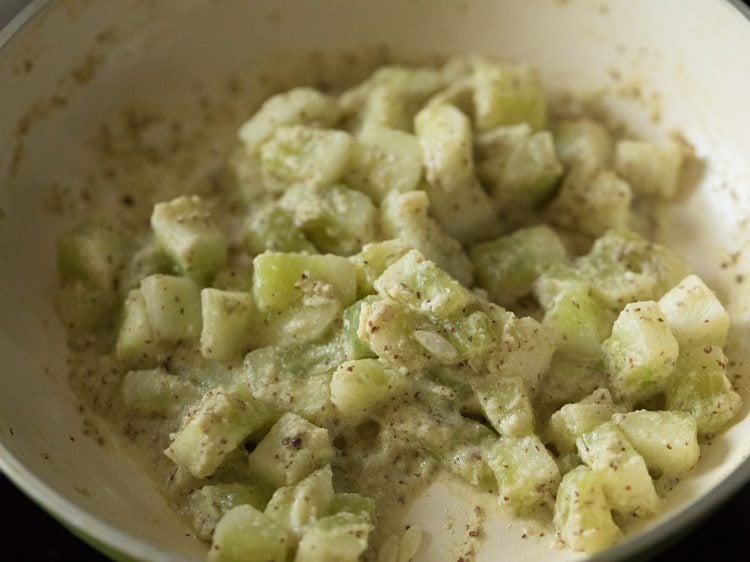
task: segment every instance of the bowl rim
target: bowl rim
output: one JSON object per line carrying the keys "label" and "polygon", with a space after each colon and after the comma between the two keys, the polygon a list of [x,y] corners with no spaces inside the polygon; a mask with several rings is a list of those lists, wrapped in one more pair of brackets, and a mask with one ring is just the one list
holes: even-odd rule
{"label": "bowl rim", "polygon": [[[0,440],[0,470],[14,485],[59,522],[90,545],[98,550],[111,549],[111,553],[127,559],[173,562],[180,560],[176,555],[123,531],[99,518],[74,502],[66,498],[38,477],[9,451],[4,443]],[[705,495],[671,517],[647,530],[628,537],[602,552],[589,557],[591,561],[612,562],[652,557],[686,535],[750,481],[750,457],[744,460]],[[31,0],[0,32],[0,56],[16,35],[34,19],[50,7],[55,0]],[[724,0],[724,2],[738,11],[750,26],[750,6],[741,0]]]}

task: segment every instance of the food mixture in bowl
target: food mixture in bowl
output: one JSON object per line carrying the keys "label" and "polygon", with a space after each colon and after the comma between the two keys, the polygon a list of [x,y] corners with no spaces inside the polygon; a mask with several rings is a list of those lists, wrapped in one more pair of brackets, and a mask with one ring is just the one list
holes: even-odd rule
{"label": "food mixture in bowl", "polygon": [[93,217],[59,240],[60,312],[68,327],[72,386],[150,459],[155,477],[165,481],[165,494],[210,545],[209,561],[410,560],[419,551],[419,527],[397,531],[399,513],[439,473],[449,473],[512,512],[547,521],[567,549],[592,553],[614,544],[636,521],[659,514],[661,497],[699,461],[701,443],[730,424],[742,405],[726,375],[729,316],[711,289],[666,247],[649,239],[648,207],[677,196],[681,169],[692,153],[682,142],[655,143],[630,138],[584,111],[550,111],[536,71],[481,57],[458,57],[439,67],[384,66],[357,86],[335,95],[304,86],[273,96],[240,128],[238,145],[206,194],[185,193],[157,204],[138,221]]}

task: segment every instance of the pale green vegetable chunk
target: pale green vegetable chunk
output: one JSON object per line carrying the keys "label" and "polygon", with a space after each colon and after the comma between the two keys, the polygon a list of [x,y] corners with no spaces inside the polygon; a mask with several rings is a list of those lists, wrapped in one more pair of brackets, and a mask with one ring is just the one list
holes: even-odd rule
{"label": "pale green vegetable chunk", "polygon": [[251,505],[245,504],[233,508],[225,514],[217,524],[213,537],[213,542],[208,555],[209,562],[245,562],[249,561],[278,562],[286,562],[291,543],[287,532]]}
{"label": "pale green vegetable chunk", "polygon": [[295,484],[314,471],[330,462],[333,452],[327,429],[316,426],[294,413],[285,413],[274,425],[248,457],[250,471],[266,482],[277,488]]}
{"label": "pale green vegetable chunk", "polygon": [[581,551],[592,554],[610,546],[622,537],[622,532],[613,521],[604,488],[597,473],[584,466],[578,466],[564,476],[558,490],[555,504],[554,521],[555,528],[568,547],[575,551]]}
{"label": "pale green vegetable chunk", "polygon": [[351,513],[357,515],[365,515],[371,518],[375,508],[375,501],[369,497],[354,493],[335,493],[329,509],[331,514],[335,514],[343,512]]}
{"label": "pale green vegetable chunk", "polygon": [[342,321],[342,339],[344,343],[346,358],[353,360],[377,357],[366,342],[358,334],[360,320],[361,306],[366,302],[372,302],[378,298],[374,295],[370,295],[351,305],[344,311]]}
{"label": "pale green vegetable chunk", "polygon": [[655,411],[640,410],[626,413],[615,413],[612,418],[629,441],[643,458],[650,470],[660,475],[671,477],[680,477],[694,467],[700,457],[700,450],[697,438],[697,427],[695,419],[689,413],[674,411]]}
{"label": "pale green vegetable chunk", "polygon": [[557,234],[545,224],[516,230],[511,234],[489,241],[480,243],[473,247],[470,254],[474,267],[477,284],[487,290],[491,299],[502,306],[509,306],[520,297],[529,293],[536,278],[551,265],[563,261],[567,254],[565,247]]}
{"label": "pale green vegetable chunk", "polygon": [[274,203],[262,206],[252,211],[245,223],[245,242],[248,249],[252,254],[256,255],[268,250],[278,252],[298,252],[317,253],[315,246],[310,242],[302,231],[296,226],[292,215]]}
{"label": "pale green vegetable chunk", "polygon": [[265,408],[250,396],[217,388],[207,391],[199,403],[189,409],[182,420],[180,429],[171,435],[171,443],[164,452],[171,459],[179,466],[185,468],[195,477],[204,478],[212,475],[223,461],[227,454],[236,448],[247,436],[267,423],[268,415]]}
{"label": "pale green vegetable chunk", "polygon": [[360,555],[367,549],[368,536],[373,527],[368,516],[343,512],[319,519],[307,526],[300,541],[295,558],[295,562],[358,562]]}
{"label": "pale green vegetable chunk", "polygon": [[682,349],[680,356],[666,389],[666,409],[688,412],[696,419],[699,435],[709,437],[724,429],[739,412],[742,406],[742,399],[732,388],[726,373],[727,360],[721,348],[713,346],[698,346]]}
{"label": "pale green vegetable chunk", "polygon": [[507,504],[519,512],[527,512],[540,505],[551,505],[554,501],[554,495],[560,482],[560,474],[557,464],[538,436],[532,435],[521,437],[502,437],[495,443],[482,451],[483,458],[496,476],[498,487],[498,499],[501,504]]}
{"label": "pale green vegetable chunk", "polygon": [[664,313],[664,317],[680,346],[688,346],[701,344],[720,347],[726,345],[729,329],[729,316],[725,309],[714,293],[697,275],[691,274],[664,295],[659,301],[659,305]]}
{"label": "pale green vegetable chunk", "polygon": [[181,341],[195,341],[200,337],[202,322],[201,316],[200,289],[196,283],[189,278],[159,274],[155,274],[142,279],[140,288],[145,304],[149,322],[153,331],[154,338],[160,342],[169,343]]}
{"label": "pale green vegetable chunk", "polygon": [[301,537],[306,526],[327,514],[333,501],[334,495],[332,480],[332,472],[329,464],[311,474],[293,486],[280,487],[276,490],[265,508],[265,514],[280,526],[288,531],[295,541]]}
{"label": "pale green vegetable chunk", "polygon": [[501,436],[519,437],[534,434],[534,412],[530,395],[523,380],[519,377],[495,377],[488,375],[472,382],[472,387],[478,399],[485,417],[492,426]]}
{"label": "pale green vegetable chunk", "polygon": [[673,142],[662,144],[641,140],[624,139],[617,142],[615,150],[614,169],[622,177],[627,180],[637,193],[647,195],[655,195],[667,199],[671,199],[676,195],[679,185],[680,173],[686,154],[685,148]]}
{"label": "pale green vegetable chunk", "polygon": [[229,291],[207,288],[200,291],[201,299],[202,329],[200,337],[200,347],[201,353],[205,358],[220,361],[230,361],[241,358],[246,352],[257,345],[256,327],[258,314],[251,294],[246,292]]}
{"label": "pale green vegetable chunk", "polygon": [[232,151],[223,167],[219,171],[216,178],[222,186],[239,195],[241,200],[246,203],[251,204],[264,195],[269,192],[268,186],[264,184],[259,156],[255,150],[250,150],[242,143]]}
{"label": "pale green vegetable chunk", "polygon": [[474,70],[472,78],[474,86],[475,123],[480,131],[503,125],[510,125],[527,122],[535,129],[542,129],[546,123],[546,100],[537,71],[528,66],[497,63],[486,59],[476,59],[473,64]]}
{"label": "pale green vegetable chunk", "polygon": [[121,235],[116,232],[110,227],[93,223],[86,223],[68,232],[59,239],[57,251],[58,270],[63,283],[69,283],[75,281],[81,281],[92,290],[102,291],[106,293],[114,293],[117,287],[118,271],[126,258],[126,245]]}
{"label": "pale green vegetable chunk", "polygon": [[348,258],[355,266],[357,278],[357,294],[361,297],[375,293],[374,283],[386,269],[409,251],[409,247],[402,239],[394,239],[365,244],[360,252]]}
{"label": "pale green vegetable chunk", "polygon": [[324,126],[331,126],[340,118],[340,110],[336,99],[311,88],[303,88],[294,89],[274,96],[265,101],[256,113],[246,122],[242,125],[239,131],[239,136],[249,153],[253,153],[258,150],[262,143],[270,137],[278,127],[287,125],[302,124],[318,124]]}
{"label": "pale green vegetable chunk", "polygon": [[433,261],[458,281],[470,287],[473,281],[472,264],[459,242],[444,231],[441,227],[428,213],[430,202],[425,191],[413,191],[401,194],[394,193],[384,199],[381,206],[381,217],[383,232],[389,237],[402,239],[409,246],[420,251],[424,256]]}
{"label": "pale green vegetable chunk", "polygon": [[548,435],[558,451],[564,454],[576,452],[576,441],[579,437],[611,419],[618,410],[614,404],[608,389],[599,389],[579,402],[567,404],[551,415],[548,424]]}
{"label": "pale green vegetable chunk", "polygon": [[449,104],[431,104],[420,111],[415,118],[415,130],[420,141],[424,158],[425,177],[427,181],[426,190],[430,199],[432,213],[445,231],[460,241],[465,242],[486,237],[497,229],[497,217],[492,201],[479,184],[475,176],[472,149],[472,133],[469,118],[457,108]]}
{"label": "pale green vegetable chunk", "polygon": [[206,284],[218,270],[224,267],[227,261],[227,245],[225,235],[217,225],[213,213],[200,197],[194,196],[181,196],[171,201],[155,204],[151,219],[151,225],[157,241],[164,251],[174,263],[178,271],[192,278],[199,284]]}
{"label": "pale green vegetable chunk", "polygon": [[263,510],[271,497],[271,492],[263,486],[256,483],[229,483],[221,484],[207,485],[189,494],[188,503],[192,516],[193,526],[199,536],[206,540],[210,540],[218,522],[227,512],[240,505],[249,505],[258,510]]}
{"label": "pale green vegetable chunk", "polygon": [[463,286],[433,262],[427,259],[418,250],[412,250],[390,265],[374,283],[374,287],[381,296],[388,297],[405,304],[417,311],[442,319],[446,319],[465,312],[475,301],[473,295]]}
{"label": "pale green vegetable chunk", "polygon": [[605,358],[610,386],[616,396],[635,402],[648,398],[663,390],[666,386],[668,378],[674,369],[679,350],[678,344],[664,318],[664,314],[657,303],[653,301],[643,301],[628,304],[619,315],[612,328],[612,335],[604,342]]}
{"label": "pale green vegetable chunk", "polygon": [[177,416],[191,402],[200,398],[200,392],[196,386],[189,381],[175,375],[169,374],[161,368],[129,371],[123,379],[120,390],[123,403],[128,411],[139,415],[150,416]]}
{"label": "pale green vegetable chunk", "polygon": [[123,305],[123,310],[117,337],[115,349],[115,356],[119,360],[137,364],[154,362],[157,350],[154,331],[149,318],[146,302],[140,289],[133,289],[127,295]]}
{"label": "pale green vegetable chunk", "polygon": [[577,447],[580,458],[592,469],[602,483],[612,510],[622,515],[641,517],[655,513],[659,507],[659,500],[645,462],[613,421],[609,421],[582,435],[577,441]]}
{"label": "pale green vegetable chunk", "polygon": [[632,192],[631,186],[613,172],[606,170],[602,171],[594,170],[585,165],[578,165],[571,169],[564,180],[556,196],[545,209],[545,215],[551,221],[560,226],[573,229],[593,237],[600,236],[610,229],[626,227],[631,214]]}
{"label": "pale green vegetable chunk", "polygon": [[343,185],[328,185],[317,188],[306,184],[298,184],[289,188],[279,201],[280,206],[293,216],[295,224],[320,251],[343,255],[351,255],[360,251],[363,245],[375,240],[378,230],[378,214],[375,206],[366,194]]}
{"label": "pale green vegetable chunk", "polygon": [[556,124],[553,130],[556,151],[560,162],[569,167],[579,164],[592,168],[608,168],[613,160],[615,142],[610,132],[601,122],[586,118],[579,118],[572,120],[565,120]]}
{"label": "pale green vegetable chunk", "polygon": [[344,176],[344,180],[349,185],[367,194],[374,202],[379,203],[390,192],[407,192],[417,188],[422,177],[422,149],[416,136],[405,132],[384,127],[372,126],[362,131],[353,145],[351,163]]}
{"label": "pale green vegetable chunk", "polygon": [[341,177],[350,160],[353,139],[349,133],[337,130],[312,128],[300,125],[277,128],[269,139],[260,148],[260,160],[264,183],[273,191],[280,191],[293,184],[301,182],[316,186],[321,186],[334,183]]}
{"label": "pale green vegetable chunk", "polygon": [[394,370],[384,365],[377,360],[367,358],[344,362],[335,369],[331,381],[331,399],[346,422],[355,423],[365,419],[391,398],[399,393],[404,392],[407,386],[405,378]]}

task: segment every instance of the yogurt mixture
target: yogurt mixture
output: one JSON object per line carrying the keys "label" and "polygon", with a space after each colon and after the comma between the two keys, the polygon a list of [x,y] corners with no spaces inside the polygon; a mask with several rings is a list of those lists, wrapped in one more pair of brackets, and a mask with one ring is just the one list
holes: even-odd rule
{"label": "yogurt mixture", "polygon": [[[712,291],[669,249],[648,239],[648,219],[638,212],[676,197],[689,148],[675,140],[658,143],[628,138],[586,112],[552,112],[535,69],[478,57],[457,57],[438,67],[382,66],[357,86],[335,94],[303,86],[272,96],[239,128],[235,150],[205,184],[173,189],[155,204],[123,192],[120,203],[132,211],[107,222],[93,216],[59,240],[60,312],[69,329],[72,385],[83,402],[108,420],[149,466],[179,513],[192,523],[197,537],[210,543],[209,560],[409,560],[419,553],[421,530],[401,525],[405,508],[439,474],[452,476],[503,511],[546,521],[565,548],[594,553],[615,543],[633,524],[658,513],[662,495],[697,463],[702,441],[727,427],[742,406],[726,375],[727,313]],[[480,539],[483,509],[477,508],[473,538]],[[134,118],[130,123],[136,136],[149,122]]]}

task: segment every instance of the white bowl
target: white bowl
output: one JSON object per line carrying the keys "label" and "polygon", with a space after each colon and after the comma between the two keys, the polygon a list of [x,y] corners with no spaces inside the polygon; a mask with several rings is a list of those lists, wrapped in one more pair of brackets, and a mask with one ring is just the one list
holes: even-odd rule
{"label": "white bowl", "polygon": [[[396,60],[416,60],[462,52],[479,52],[538,65],[549,88],[588,93],[600,89],[602,104],[637,134],[659,139],[676,130],[692,143],[704,164],[680,204],[661,213],[657,236],[673,245],[716,290],[731,312],[733,372],[742,374],[750,358],[750,295],[745,285],[750,281],[750,137],[745,101],[750,97],[750,23],[741,7],[717,0],[556,0],[408,0],[353,1],[285,0],[187,0],[98,2],[37,0],[0,35],[0,358],[0,467],[20,488],[73,529],[118,554],[144,560],[202,560],[206,550],[160,498],[157,487],[94,419],[85,424],[67,384],[64,331],[52,308],[56,237],[86,211],[86,197],[105,202],[110,182],[137,181],[189,182],[217,163],[232,141],[235,128],[270,90],[306,81],[360,78],[386,54]],[[705,513],[750,478],[750,418],[745,407],[737,424],[707,447],[697,469],[668,496],[665,514],[602,556],[611,561],[647,549]],[[181,122],[182,152],[150,169],[149,155],[131,156],[129,180],[103,144],[102,124],[121,128],[125,113],[165,117],[145,125],[152,144],[163,148],[178,133],[164,123]],[[470,507],[452,487],[437,483],[417,502],[408,516],[428,530],[419,560],[443,560],[456,548],[457,537],[443,531],[447,509],[456,517],[456,529]],[[571,559],[571,553],[546,548],[550,540],[522,540],[522,525],[502,518],[487,521],[487,539],[476,560],[514,559],[541,560]],[[737,379],[739,390],[750,405],[745,380]]]}

